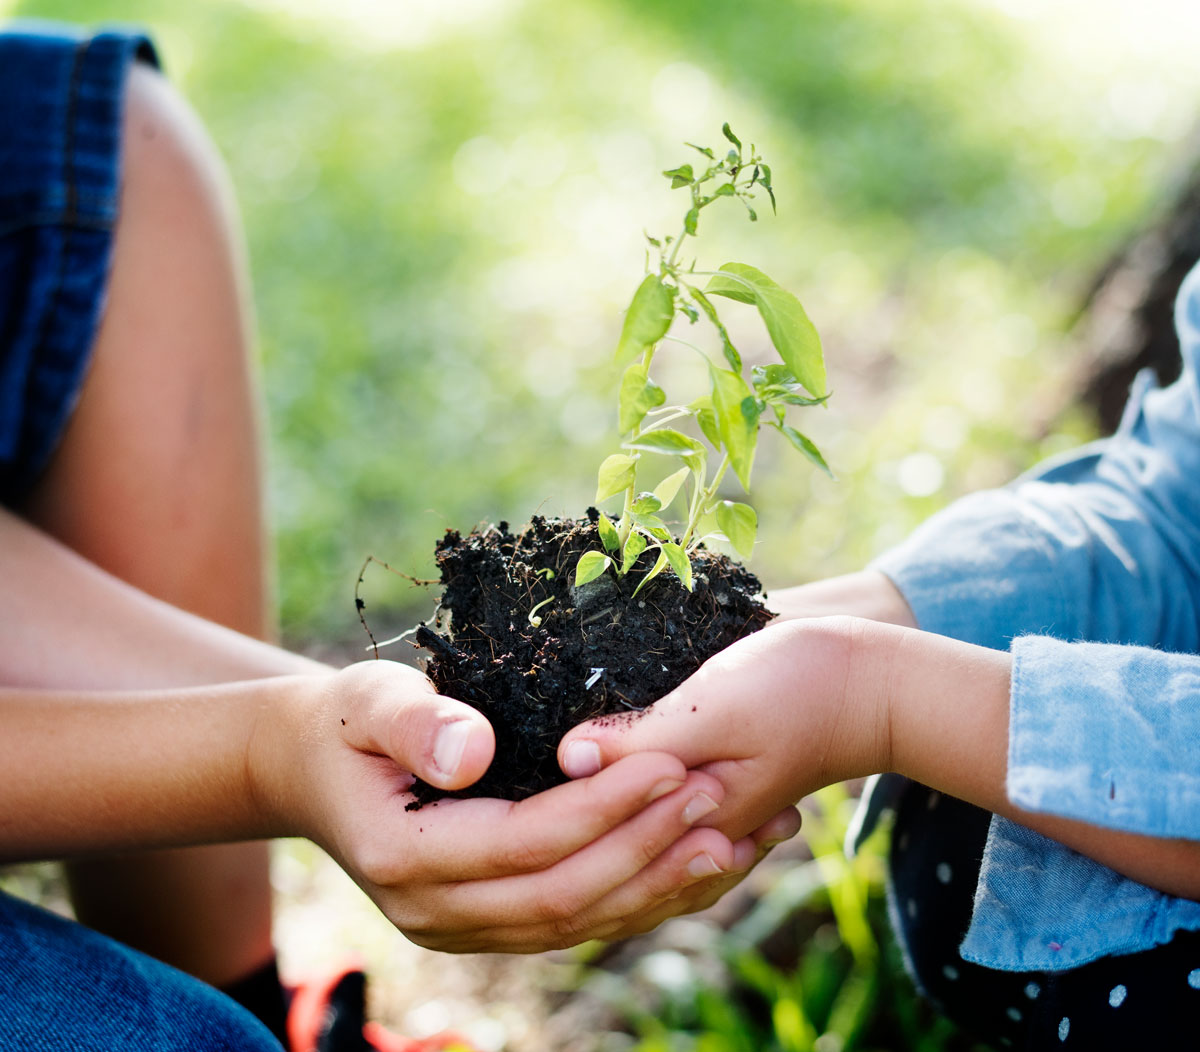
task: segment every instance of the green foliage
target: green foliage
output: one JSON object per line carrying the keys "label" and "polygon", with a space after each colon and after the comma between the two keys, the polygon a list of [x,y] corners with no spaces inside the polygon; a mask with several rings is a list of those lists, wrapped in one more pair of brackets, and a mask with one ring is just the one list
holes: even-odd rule
{"label": "green foliage", "polygon": [[[794,425],[836,464],[839,482],[798,470],[792,441],[759,441],[753,468],[757,573],[769,584],[855,569],[958,493],[1003,482],[1038,458],[1094,434],[1087,417],[1055,414],[1060,375],[1073,351],[1059,339],[1096,265],[1162,201],[1163,185],[1193,123],[1199,67],[1185,47],[1130,48],[1117,19],[1094,18],[1085,50],[1055,22],[1064,5],[1023,5],[1020,18],[977,0],[759,0],[701,5],[674,0],[365,4],[139,0],[0,0],[0,9],[21,16],[146,24],[158,42],[168,77],[195,108],[228,165],[246,228],[260,341],[277,591],[284,640],[341,659],[359,646],[351,585],[367,551],[419,577],[433,577],[432,540],[447,526],[545,513],[576,515],[595,495],[579,468],[611,452],[609,356],[634,285],[626,263],[641,247],[639,228],[673,229],[685,211],[656,173],[686,160],[697,174],[734,144],[706,133],[725,118],[769,144],[778,218],[761,187],[753,225],[740,204],[704,209],[697,229],[728,259],[749,260],[786,288],[801,289],[829,354],[834,404]],[[364,589],[374,625],[398,633],[429,612],[429,594],[381,573]],[[755,307],[712,296],[751,369],[774,358]],[[652,372],[676,401],[693,402],[708,379],[666,353]],[[679,136],[721,149],[673,152]],[[693,422],[715,434],[715,418],[700,409]],[[934,470],[911,478],[911,458]],[[659,517],[684,515],[680,498]]]}
{"label": "green foliage", "polygon": [[[615,525],[616,547],[606,525],[600,537],[606,550],[621,553],[615,561],[599,551],[584,554],[576,569],[577,586],[596,579],[612,564],[619,576],[628,573],[644,551],[660,552],[653,567],[636,591],[669,565],[686,589],[692,590],[691,550],[707,539],[726,539],[744,558],[752,555],[758,519],[750,505],[721,500],[717,492],[729,467],[748,492],[761,420],[769,410],[768,422],[826,471],[828,467],[814,444],[785,422],[787,407],[820,405],[828,398],[821,340],[799,301],[756,267],[729,262],[707,275],[681,263],[680,251],[686,239],[697,234],[701,210],[724,198],[742,201],[752,221],[758,218],[751,204],[757,187],[768,192],[773,211],[776,204],[770,169],[753,146],[745,147],[726,121],[721,131],[732,147],[720,159],[711,148],[687,144],[711,162],[698,171],[690,162],[663,172],[673,189],[688,189],[690,198],[682,229],[676,236],[646,239],[658,254],[658,270],[644,276],[627,310],[614,357],[621,364],[638,357],[623,373],[618,395],[618,424],[625,453],[607,456],[599,469],[596,500],[625,495],[619,523]],[[667,405],[665,391],[649,377],[654,355],[678,314],[694,325],[703,315],[716,331],[728,369],[720,367],[698,349],[708,363],[709,393],[687,405]],[[743,359],[710,297],[719,296],[756,306],[782,364],[753,368],[753,388],[743,376]],[[683,465],[663,479],[653,493],[637,493],[637,468],[645,452],[670,457]],[[689,478],[692,486],[681,541],[675,543],[664,521],[654,514],[670,503]],[[708,448],[667,424],[690,416],[719,459],[710,475]],[[715,514],[718,530],[703,535],[698,527]],[[696,276],[710,278],[703,291],[693,282]]]}
{"label": "green foliage", "polygon": [[696,953],[663,950],[642,961],[628,976],[610,976],[595,969],[586,970],[583,986],[614,1005],[638,1038],[632,1052],[835,1052],[983,1052],[953,1026],[916,1001],[887,928],[883,873],[886,830],[872,837],[851,860],[843,854],[842,843],[855,802],[841,785],[820,790],[805,803],[804,830],[814,858],[797,864],[779,877],[745,915]]}

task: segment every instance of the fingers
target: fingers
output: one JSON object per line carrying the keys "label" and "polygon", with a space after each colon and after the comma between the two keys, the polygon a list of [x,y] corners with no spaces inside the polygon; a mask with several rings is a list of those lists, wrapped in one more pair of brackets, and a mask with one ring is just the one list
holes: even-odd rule
{"label": "fingers", "polygon": [[795,807],[784,809],[749,836],[734,843],[729,873],[711,876],[684,887],[673,897],[655,904],[647,911],[629,914],[623,925],[606,937],[618,940],[650,931],[671,917],[697,912],[714,904],[739,883],[780,843],[794,836],[800,830],[800,814]]}
{"label": "fingers", "polygon": [[436,909],[463,918],[477,917],[482,925],[528,927],[565,944],[596,936],[598,928],[621,923],[631,911],[640,910],[694,881],[728,871],[733,863],[733,845],[717,830],[696,827],[698,821],[717,807],[723,791],[711,777],[694,771],[680,788],[655,802],[619,826],[544,871],[458,885],[449,889]]}
{"label": "fingers", "polygon": [[[563,784],[518,802],[484,799],[444,801],[405,815],[419,830],[410,850],[420,851],[423,876],[455,882],[479,880],[545,870],[616,828],[654,802],[681,788],[688,774],[676,758],[659,753],[646,753],[626,758],[593,777]],[[664,810],[658,809],[652,822],[665,822]],[[397,859],[397,864],[410,869],[413,858]],[[681,812],[686,802],[678,802]]]}

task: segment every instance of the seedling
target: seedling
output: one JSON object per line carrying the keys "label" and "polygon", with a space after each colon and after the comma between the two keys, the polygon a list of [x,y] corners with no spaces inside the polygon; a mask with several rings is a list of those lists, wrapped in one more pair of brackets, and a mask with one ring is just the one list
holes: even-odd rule
{"label": "seedling", "polygon": [[[576,564],[575,583],[583,586],[611,568],[620,576],[627,574],[647,550],[659,555],[634,594],[670,565],[686,589],[692,590],[691,553],[706,540],[727,540],[744,559],[751,555],[757,531],[757,514],[749,504],[720,498],[719,489],[730,467],[748,493],[760,427],[772,427],[823,471],[832,473],[814,443],[785,420],[790,407],[823,405],[828,397],[820,338],[798,299],[756,268],[743,263],[727,262],[716,271],[697,271],[695,261],[685,266],[680,252],[689,237],[696,237],[702,210],[724,199],[742,202],[751,221],[758,220],[752,202],[761,188],[776,209],[771,170],[751,143],[747,149],[726,123],[721,130],[730,147],[720,159],[711,148],[686,144],[704,159],[665,171],[673,189],[686,189],[691,200],[678,236],[646,239],[659,260],[639,284],[625,317],[614,358],[625,367],[619,388],[618,413],[621,451],[606,457],[599,468],[596,503],[622,494],[623,502],[618,522],[601,513],[598,524],[602,549],[585,552]],[[666,394],[649,374],[657,350],[664,340],[688,346],[706,361],[710,392],[687,405],[668,405]],[[755,305],[781,362],[753,366],[747,383],[742,359],[717,311],[714,296]],[[716,330],[725,362],[721,363],[690,342],[667,334],[679,314],[694,325],[703,318]],[[650,490],[640,490],[638,476],[644,454],[667,456],[679,466]],[[662,515],[681,493],[686,497],[686,519],[680,540],[675,541]],[[693,419],[704,442],[669,425]]]}

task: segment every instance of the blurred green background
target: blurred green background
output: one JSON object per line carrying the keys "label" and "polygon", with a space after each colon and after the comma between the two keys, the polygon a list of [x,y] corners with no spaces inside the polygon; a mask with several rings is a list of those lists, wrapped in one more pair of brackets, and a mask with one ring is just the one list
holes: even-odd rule
{"label": "blurred green background", "polygon": [[[1004,481],[1040,455],[1089,435],[1088,421],[1060,411],[1061,337],[1091,272],[1159,204],[1196,113],[1200,71],[1186,48],[1198,21],[1188,4],[1002,0],[742,0],[738,4],[651,0],[210,0],[188,3],[141,0],[0,0],[0,14],[146,24],[159,42],[166,69],[200,113],[228,162],[244,215],[253,265],[270,427],[270,493],[283,630],[292,645],[337,647],[360,642],[352,588],[368,552],[417,577],[432,573],[432,545],[445,528],[546,513],[580,514],[591,498],[596,464],[615,442],[615,373],[608,360],[628,297],[643,273],[643,233],[673,233],[684,209],[658,172],[691,157],[683,140],[717,145],[723,120],[764,152],[774,169],[780,213],[752,225],[734,210],[707,213],[696,255],[706,268],[733,258],[756,264],[800,296],[824,336],[834,399],[796,422],[823,447],[840,481],[822,480],[793,452],[764,441],[753,495],[762,526],[754,567],[770,586],[854,568],[958,492]],[[431,610],[432,597],[374,571],[365,590],[376,635],[401,630]],[[680,351],[667,390],[683,400],[702,379]],[[747,324],[749,357],[768,350]]]}

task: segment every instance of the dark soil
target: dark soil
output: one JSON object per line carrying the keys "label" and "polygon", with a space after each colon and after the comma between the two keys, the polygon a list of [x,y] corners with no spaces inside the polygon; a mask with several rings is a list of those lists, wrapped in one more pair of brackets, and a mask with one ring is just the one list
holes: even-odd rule
{"label": "dark soil", "polygon": [[529,526],[514,536],[504,522],[463,535],[449,530],[435,548],[444,589],[434,620],[417,628],[416,643],[429,652],[426,671],[439,692],[472,705],[486,715],[496,731],[496,758],[482,779],[466,790],[450,794],[419,781],[413,786],[417,806],[444,796],[486,796],[517,800],[566,781],[557,764],[556,749],[563,735],[578,723],[605,714],[638,713],[675,688],[717,652],[765,625],[773,616],[763,604],[759,579],[728,557],[701,548],[693,554],[694,590],[689,594],[670,570],[664,571],[631,600],[632,594],[653,564],[654,556],[646,552],[624,578],[609,572],[581,588],[574,587],[574,568],[582,552],[601,549],[594,508],[586,521],[534,517]]}

